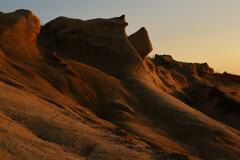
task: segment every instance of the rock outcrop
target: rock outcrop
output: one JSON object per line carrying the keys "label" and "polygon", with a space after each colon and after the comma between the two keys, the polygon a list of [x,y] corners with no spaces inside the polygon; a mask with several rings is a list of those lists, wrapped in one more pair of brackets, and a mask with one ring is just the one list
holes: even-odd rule
{"label": "rock outcrop", "polygon": [[36,58],[39,54],[37,47],[36,41],[38,33],[40,32],[40,22],[38,18],[34,15],[33,15],[31,11],[25,10],[17,10],[17,11],[10,13],[0,14],[0,46],[3,51],[8,54],[5,56],[7,56],[13,59],[17,59],[23,61],[31,61]]}
{"label": "rock outcrop", "polygon": [[[125,20],[125,15],[119,17],[108,19],[96,19],[84,21],[80,20],[63,17],[56,18],[55,20],[51,21],[41,28],[40,41],[42,45],[55,52],[61,57],[74,60],[78,60],[80,62],[97,68],[109,74],[116,76],[119,78],[123,77],[124,74],[135,71],[135,67],[142,67],[143,63],[139,55],[135,51],[132,47],[132,45],[128,42],[128,38],[125,32],[125,27],[127,26],[127,22]],[[53,54],[51,53],[45,53],[48,54]]]}
{"label": "rock outcrop", "polygon": [[[239,101],[240,97],[240,88],[239,84],[240,76],[234,75],[227,73],[220,74],[218,73],[214,73],[214,70],[206,63],[189,63],[179,62],[175,60],[169,55],[156,55],[154,59],[155,67],[158,72],[158,75],[163,82],[166,87],[167,87],[166,91],[181,100],[187,103],[209,116],[215,119],[223,122],[230,126],[240,130],[240,127],[238,121],[239,111],[240,105]],[[175,94],[181,92],[181,95]]]}
{"label": "rock outcrop", "polygon": [[130,42],[140,55],[143,59],[153,50],[151,42],[148,34],[145,28],[143,27],[136,32],[129,36],[128,38]]}
{"label": "rock outcrop", "polygon": [[0,118],[1,122],[0,127],[0,157],[6,160],[11,159],[99,159],[175,159],[179,160],[196,159],[240,159],[240,132],[207,116],[181,101],[179,97],[188,98],[184,89],[196,84],[201,86],[206,80],[201,79],[202,74],[210,75],[213,71],[205,64],[201,65],[195,64],[179,63],[168,56],[163,57],[161,62],[145,57],[152,49],[151,43],[146,30],[142,28],[134,34],[128,37],[125,32],[126,23],[125,16],[107,19],[95,19],[86,21],[62,17],[57,18],[44,25],[39,33],[40,26],[39,21],[30,11],[20,10],[11,13],[0,14],[0,90]]}

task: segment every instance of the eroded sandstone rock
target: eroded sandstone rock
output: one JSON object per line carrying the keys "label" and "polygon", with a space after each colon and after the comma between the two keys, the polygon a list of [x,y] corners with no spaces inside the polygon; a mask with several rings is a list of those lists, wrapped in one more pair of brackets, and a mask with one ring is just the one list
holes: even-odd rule
{"label": "eroded sandstone rock", "polygon": [[153,49],[149,36],[147,31],[143,26],[142,28],[128,37],[129,40],[133,46],[137,51],[143,59],[150,53]]}
{"label": "eroded sandstone rock", "polygon": [[37,36],[40,31],[40,22],[38,18],[30,11],[21,9],[11,13],[0,14],[0,46],[5,53],[7,53],[7,56],[16,59],[23,61],[31,61],[39,55],[39,52],[37,48],[36,40]]}

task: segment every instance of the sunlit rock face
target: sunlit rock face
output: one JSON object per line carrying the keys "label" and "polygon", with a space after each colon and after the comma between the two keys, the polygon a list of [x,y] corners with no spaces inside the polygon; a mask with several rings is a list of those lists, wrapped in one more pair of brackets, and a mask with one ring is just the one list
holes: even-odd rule
{"label": "sunlit rock face", "polygon": [[34,58],[36,58],[39,54],[36,43],[36,39],[38,34],[40,31],[40,22],[38,18],[34,15],[33,15],[31,11],[25,10],[17,10],[14,12],[10,13],[0,14],[0,46],[4,52],[6,52],[8,57],[24,61],[29,61]]}

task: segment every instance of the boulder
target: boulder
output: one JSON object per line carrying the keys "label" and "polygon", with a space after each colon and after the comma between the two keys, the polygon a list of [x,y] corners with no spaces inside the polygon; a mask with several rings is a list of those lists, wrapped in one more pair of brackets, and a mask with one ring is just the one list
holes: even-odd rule
{"label": "boulder", "polygon": [[142,28],[128,37],[128,38],[130,42],[137,51],[141,57],[142,58],[144,59],[153,49],[149,36],[147,31],[143,26]]}

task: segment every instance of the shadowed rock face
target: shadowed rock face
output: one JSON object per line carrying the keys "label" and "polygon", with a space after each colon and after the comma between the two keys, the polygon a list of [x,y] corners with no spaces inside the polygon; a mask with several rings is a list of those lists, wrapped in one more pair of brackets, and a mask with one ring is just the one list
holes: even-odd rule
{"label": "shadowed rock face", "polygon": [[[199,81],[200,72],[209,72],[206,64],[201,65],[179,64],[170,57],[163,57],[164,61],[172,67],[168,67],[162,63],[157,63],[145,56],[153,49],[147,33],[143,28],[129,37],[125,33],[126,22],[124,16],[108,19],[97,19],[85,21],[63,17],[59,17],[43,26],[39,35],[39,20],[29,11],[19,10],[12,13],[0,14],[0,21],[1,45],[0,54],[0,118],[1,122],[0,127],[0,156],[6,160],[11,159],[77,159],[127,159],[131,160],[138,159],[214,159],[240,159],[240,142],[239,131],[212,119],[192,108],[173,96],[186,98],[183,91],[184,87],[188,87],[189,78],[185,76],[193,73],[191,85]],[[187,69],[183,74],[178,70],[171,70],[177,66],[183,70]],[[19,41],[12,49],[11,45],[14,41]]]}
{"label": "shadowed rock face", "polygon": [[[70,18],[60,17],[48,23],[42,28],[40,36],[40,41],[42,41],[42,45],[48,44],[47,48],[49,48],[57,53],[61,57],[79,61],[80,62],[90,65],[112,75],[118,75],[119,79],[123,75],[131,72],[135,72],[136,67],[142,68],[143,64],[139,55],[137,54],[128,41],[127,35],[125,33],[125,27],[127,26],[127,22],[125,20],[125,16],[108,19],[97,19],[84,21]],[[46,54],[52,54],[51,52]]]}
{"label": "shadowed rock face", "polygon": [[142,28],[136,32],[129,36],[129,38],[128,38],[130,42],[140,55],[143,59],[153,50],[152,45],[147,32],[145,28],[144,27]]}
{"label": "shadowed rock face", "polygon": [[187,63],[175,61],[171,56],[167,55],[156,55],[154,59],[155,66],[156,65],[162,66],[169,70],[175,70],[180,73],[185,75],[185,76],[189,78],[191,77],[193,81],[201,83],[201,78],[200,80],[199,75],[203,74],[212,73],[215,71],[213,69],[209,67],[207,63],[201,63],[203,64],[197,63]]}
{"label": "shadowed rock face", "polygon": [[[155,66],[158,71],[165,71],[158,73],[159,76],[170,91],[167,91],[171,94],[187,103],[196,108],[207,115],[225,123],[237,129],[240,129],[238,121],[240,104],[239,102],[240,98],[240,90],[239,81],[240,77],[236,75],[232,75],[227,73],[220,74],[218,73],[214,73],[214,70],[205,63],[187,63],[181,62],[174,60],[171,56],[165,55],[156,55],[154,59]],[[180,91],[186,95],[185,97],[179,97],[173,93],[179,92]]]}

